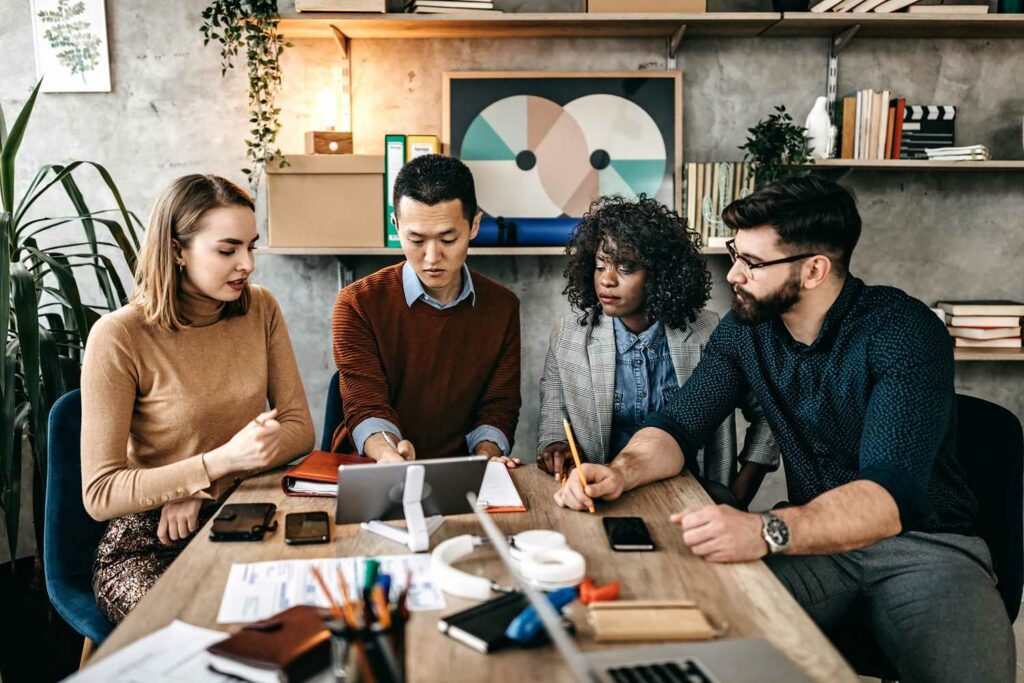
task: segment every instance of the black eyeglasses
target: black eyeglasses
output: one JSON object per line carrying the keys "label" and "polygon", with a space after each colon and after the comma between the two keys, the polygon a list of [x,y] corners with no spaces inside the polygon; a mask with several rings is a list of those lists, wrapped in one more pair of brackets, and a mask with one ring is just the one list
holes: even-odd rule
{"label": "black eyeglasses", "polygon": [[729,255],[733,263],[739,262],[746,278],[752,280],[754,279],[754,270],[780,264],[789,263],[818,255],[814,253],[806,253],[758,263],[752,263],[743,256],[738,253],[735,247],[735,239],[726,242],[726,247]]}

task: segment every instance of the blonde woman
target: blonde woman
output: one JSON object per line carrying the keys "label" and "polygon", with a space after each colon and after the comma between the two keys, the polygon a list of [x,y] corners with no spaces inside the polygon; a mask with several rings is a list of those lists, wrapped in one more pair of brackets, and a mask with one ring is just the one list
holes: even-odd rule
{"label": "blonde woman", "polygon": [[82,470],[84,503],[91,517],[111,521],[99,546],[94,569],[94,588],[101,611],[115,624],[126,616],[212,514],[223,494],[242,477],[286,463],[313,448],[314,430],[283,315],[271,293],[250,283],[257,232],[252,202],[242,189],[217,176],[191,175],[176,179],[157,199],[140,256],[133,300],[126,306],[102,317],[92,329],[85,351],[82,373]]}

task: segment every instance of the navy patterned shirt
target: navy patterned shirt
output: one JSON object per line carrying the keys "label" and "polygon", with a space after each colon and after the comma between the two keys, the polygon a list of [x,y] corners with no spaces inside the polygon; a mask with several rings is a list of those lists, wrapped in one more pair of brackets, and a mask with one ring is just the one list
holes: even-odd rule
{"label": "navy patterned shirt", "polygon": [[712,336],[694,373],[663,410],[648,417],[646,425],[660,428],[675,436],[689,461],[737,402],[745,386],[751,387],[781,448],[790,501],[799,505],[853,480],[872,480],[885,488],[897,503],[904,531],[975,533],[976,502],[956,457],[954,370],[952,344],[943,323],[923,303],[892,287],[868,286],[850,274],[826,317],[817,339],[808,346],[793,339],[780,318],[751,327],[739,323],[731,313],[725,316]]}

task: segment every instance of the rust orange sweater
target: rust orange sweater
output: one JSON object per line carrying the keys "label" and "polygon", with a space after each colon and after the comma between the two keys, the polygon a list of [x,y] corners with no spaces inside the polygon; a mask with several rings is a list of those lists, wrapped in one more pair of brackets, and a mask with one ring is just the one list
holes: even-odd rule
{"label": "rust orange sweater", "polygon": [[418,459],[467,455],[466,434],[486,423],[500,429],[512,444],[521,404],[519,302],[514,293],[477,273],[471,272],[476,296],[475,305],[469,299],[450,309],[438,310],[419,300],[407,306],[402,285],[402,263],[365,277],[340,291],[335,305],[332,329],[334,356],[339,372],[345,424],[350,431],[366,419],[376,417],[392,421],[415,446]]}

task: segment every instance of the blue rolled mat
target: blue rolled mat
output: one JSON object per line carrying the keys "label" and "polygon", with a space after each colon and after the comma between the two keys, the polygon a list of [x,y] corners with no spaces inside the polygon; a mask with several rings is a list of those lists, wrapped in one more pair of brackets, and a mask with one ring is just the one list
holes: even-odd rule
{"label": "blue rolled mat", "polygon": [[511,246],[565,246],[571,234],[579,223],[579,218],[568,217],[560,218],[496,218],[484,215],[477,236],[470,244],[476,247]]}

